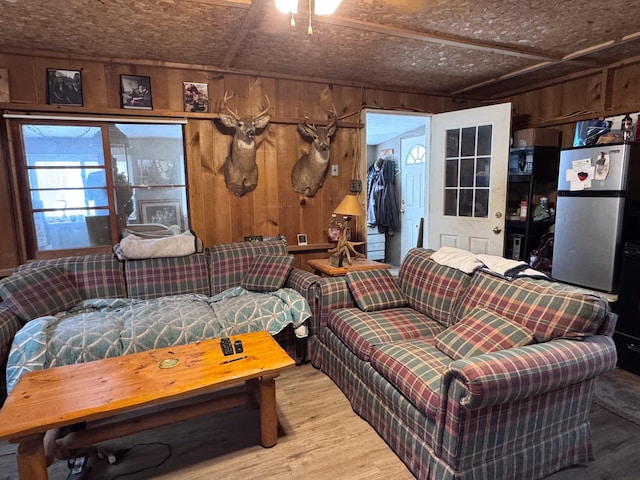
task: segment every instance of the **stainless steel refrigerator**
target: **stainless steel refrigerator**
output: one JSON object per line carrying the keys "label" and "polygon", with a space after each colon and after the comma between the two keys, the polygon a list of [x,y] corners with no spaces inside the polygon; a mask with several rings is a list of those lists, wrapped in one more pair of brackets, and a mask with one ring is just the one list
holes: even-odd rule
{"label": "stainless steel refrigerator", "polygon": [[623,246],[627,241],[640,239],[640,144],[617,144],[561,150],[558,186],[552,270],[552,278],[572,284],[605,292],[616,293]]}

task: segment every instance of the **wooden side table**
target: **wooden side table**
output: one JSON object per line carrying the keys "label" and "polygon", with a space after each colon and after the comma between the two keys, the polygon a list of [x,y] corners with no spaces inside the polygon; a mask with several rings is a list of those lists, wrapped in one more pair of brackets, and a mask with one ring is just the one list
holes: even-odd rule
{"label": "wooden side table", "polygon": [[322,259],[311,259],[307,261],[308,265],[313,268],[315,273],[322,276],[344,276],[349,271],[357,271],[381,269],[390,269],[392,265],[365,259],[353,259],[351,266],[345,261],[342,267],[338,267],[331,265],[328,258],[324,258]]}

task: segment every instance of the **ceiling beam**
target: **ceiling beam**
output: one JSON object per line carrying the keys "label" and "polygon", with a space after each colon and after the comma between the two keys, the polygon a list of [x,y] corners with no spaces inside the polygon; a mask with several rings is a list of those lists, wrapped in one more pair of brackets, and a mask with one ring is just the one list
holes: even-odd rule
{"label": "ceiling beam", "polygon": [[[454,96],[467,93],[471,91],[497,83],[502,81],[556,65],[572,62],[576,59],[597,53],[636,40],[640,37],[640,32],[636,32],[614,40],[610,40],[582,49],[572,52],[555,61],[549,62],[544,62],[522,69],[488,80],[468,86],[450,93]],[[604,65],[592,65],[588,71],[592,72],[601,70],[608,67]],[[514,91],[499,95],[502,97],[513,95]],[[525,92],[534,89],[526,87]],[[553,83],[559,83],[554,80]],[[584,77],[581,73],[579,75]]]}
{"label": "ceiling beam", "polygon": [[313,21],[315,22],[361,30],[369,32],[409,39],[425,42],[498,54],[540,61],[556,61],[562,57],[551,55],[545,52],[515,48],[508,46],[486,42],[476,41],[448,36],[440,34],[414,31],[391,26],[379,24],[332,15],[324,17],[314,16]]}
{"label": "ceiling beam", "polygon": [[229,67],[233,62],[239,49],[244,42],[249,32],[252,31],[257,21],[264,12],[264,6],[265,0],[253,0],[243,19],[241,24],[230,44],[226,54],[222,62],[222,67],[225,68]]}

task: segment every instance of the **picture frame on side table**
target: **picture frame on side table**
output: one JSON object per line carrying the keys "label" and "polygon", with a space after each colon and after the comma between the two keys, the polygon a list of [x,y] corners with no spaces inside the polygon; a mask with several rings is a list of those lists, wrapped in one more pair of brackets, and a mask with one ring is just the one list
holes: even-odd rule
{"label": "picture frame on side table", "polygon": [[51,105],[83,106],[82,81],[80,70],[67,70],[47,68],[47,103]]}
{"label": "picture frame on side table", "polygon": [[142,109],[153,110],[150,76],[146,76],[120,75],[121,85],[121,102],[122,108],[129,109]]}
{"label": "picture frame on side table", "polygon": [[140,201],[138,205],[138,210],[141,214],[142,223],[150,223],[161,224],[170,227],[174,225],[178,225],[182,231],[182,218],[180,202],[176,201]]}

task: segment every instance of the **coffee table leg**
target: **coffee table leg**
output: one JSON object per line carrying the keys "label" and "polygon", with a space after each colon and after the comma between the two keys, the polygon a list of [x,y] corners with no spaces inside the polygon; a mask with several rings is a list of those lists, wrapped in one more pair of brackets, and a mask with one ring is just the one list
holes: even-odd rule
{"label": "coffee table leg", "polygon": [[47,469],[47,464],[46,460],[43,439],[45,434],[38,434],[22,439],[19,444],[16,455],[19,475],[20,480],[45,480],[48,478]]}
{"label": "coffee table leg", "polygon": [[277,417],[276,404],[275,377],[262,377],[259,382],[260,408],[261,436],[261,445],[266,448],[274,446],[277,442]]}

